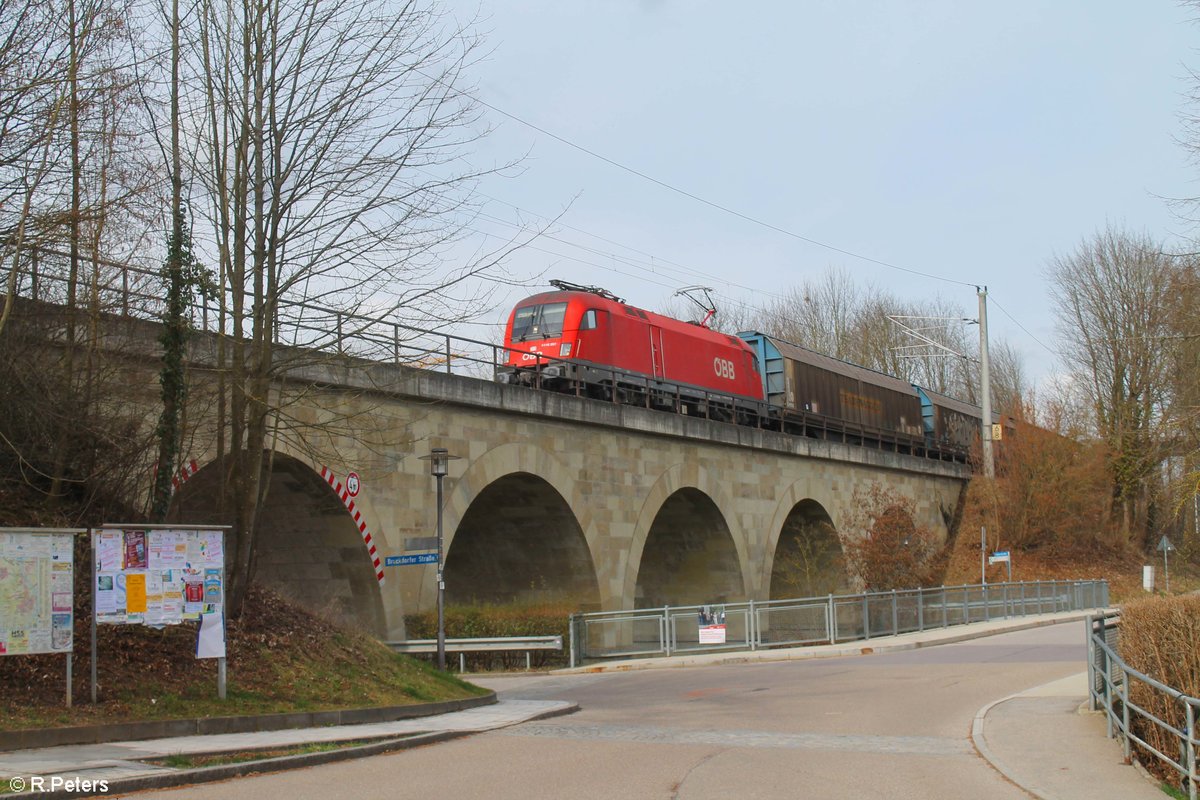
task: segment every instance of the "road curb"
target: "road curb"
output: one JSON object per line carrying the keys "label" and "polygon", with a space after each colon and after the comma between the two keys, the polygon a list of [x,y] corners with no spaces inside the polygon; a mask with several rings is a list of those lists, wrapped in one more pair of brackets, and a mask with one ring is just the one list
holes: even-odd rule
{"label": "road curb", "polygon": [[477,697],[412,705],[291,713],[134,722],[0,732],[0,752],[35,749],[60,746],[176,737],[181,736],[243,733],[393,721],[419,718],[495,704],[498,700],[494,691]]}
{"label": "road curb", "polygon": [[[1007,781],[1039,800],[1057,800],[1057,796],[1048,789],[1035,783],[1027,783],[1014,777],[1017,773],[1001,758],[992,750],[987,741],[986,730],[986,718],[993,709],[1007,702],[1035,695],[1041,688],[1060,682],[1056,680],[1035,686],[991,702],[979,709],[972,721],[970,739],[978,754]],[[1131,765],[1138,774],[1150,786],[1158,790],[1160,782],[1151,775],[1137,760],[1133,759]],[[1090,701],[1084,700],[1075,710],[1075,714],[1099,713],[1090,711]]]}
{"label": "road curb", "polygon": [[322,752],[247,761],[241,763],[167,772],[108,781],[105,793],[55,791],[51,792],[30,792],[13,795],[14,800],[60,800],[64,798],[107,797],[113,794],[172,788],[308,767],[385,754],[464,737],[531,721],[547,719],[574,713],[580,709],[578,704],[548,710],[519,721],[479,730],[438,731],[388,739],[363,745]]}
{"label": "road curb", "polygon": [[1042,687],[1047,686],[1058,681],[1051,681],[988,703],[977,711],[972,721],[970,740],[977,753],[1008,782],[1027,792],[1039,800],[1055,800],[1046,794],[1044,789],[1034,786],[1025,785],[1014,778],[1012,769],[992,751],[987,743],[985,731],[986,716],[995,707]]}

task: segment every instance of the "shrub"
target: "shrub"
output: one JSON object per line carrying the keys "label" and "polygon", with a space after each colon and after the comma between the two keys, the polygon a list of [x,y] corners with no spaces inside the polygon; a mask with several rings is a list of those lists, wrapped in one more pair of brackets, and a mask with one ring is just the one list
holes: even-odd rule
{"label": "shrub", "polygon": [[852,509],[843,522],[844,535],[843,550],[848,570],[862,582],[863,588],[870,590],[908,589],[935,584],[936,557],[941,547],[933,530],[916,524],[916,509],[913,501],[877,483],[867,489],[855,489],[851,505]]}
{"label": "shrub", "polygon": [[1076,440],[1031,423],[1018,411],[1014,430],[996,447],[996,478],[992,480],[976,476],[969,491],[965,517],[978,531],[978,524],[986,525],[990,536],[1010,548],[1027,551],[1047,546],[1060,553],[1089,554],[1112,550],[1121,540],[1110,514],[1111,486],[1108,477],[1108,453],[1100,443]]}

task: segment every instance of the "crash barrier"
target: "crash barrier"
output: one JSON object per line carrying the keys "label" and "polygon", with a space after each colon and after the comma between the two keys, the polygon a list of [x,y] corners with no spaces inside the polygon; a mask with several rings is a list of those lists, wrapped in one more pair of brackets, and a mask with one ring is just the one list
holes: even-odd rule
{"label": "crash barrier", "polygon": [[[487,652],[524,651],[526,656],[526,669],[531,670],[531,653],[535,650],[563,650],[563,641],[561,635],[545,636],[470,638],[459,638],[445,639],[445,653],[459,653],[460,672],[465,672],[465,652]],[[395,652],[407,654],[428,654],[437,652],[437,639],[423,639],[422,640],[392,641],[385,643]]]}
{"label": "crash barrier", "polygon": [[[1135,745],[1139,755],[1153,757],[1178,773],[1190,799],[1197,800],[1197,774],[1196,753],[1198,745],[1196,723],[1200,701],[1128,666],[1117,653],[1120,629],[1120,613],[1111,612],[1089,616],[1088,657],[1090,701],[1092,710],[1103,711],[1106,716],[1108,737],[1121,740],[1126,761],[1132,760]],[[1172,743],[1174,747],[1164,746],[1163,742]],[[1162,709],[1156,713],[1150,706]]]}
{"label": "crash barrier", "polygon": [[707,652],[841,643],[1005,618],[1107,607],[1108,584],[1101,581],[1036,581],[954,586],[779,600],[648,608],[616,612],[596,612],[571,615],[570,624],[569,660],[572,667],[600,659],[673,656]]}

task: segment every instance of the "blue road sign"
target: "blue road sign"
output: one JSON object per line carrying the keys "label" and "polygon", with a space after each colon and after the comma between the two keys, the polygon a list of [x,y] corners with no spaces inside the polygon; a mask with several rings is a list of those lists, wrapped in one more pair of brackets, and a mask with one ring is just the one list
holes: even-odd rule
{"label": "blue road sign", "polygon": [[392,556],[385,557],[385,566],[417,565],[420,564],[433,564],[438,562],[438,555],[434,553],[412,555]]}

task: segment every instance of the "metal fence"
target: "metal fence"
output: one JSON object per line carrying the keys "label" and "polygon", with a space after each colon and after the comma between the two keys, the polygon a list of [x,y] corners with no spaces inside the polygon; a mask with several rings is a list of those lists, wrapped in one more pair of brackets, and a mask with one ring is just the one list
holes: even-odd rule
{"label": "metal fence", "polygon": [[[1091,709],[1105,711],[1108,737],[1121,739],[1126,760],[1131,760],[1135,745],[1141,753],[1150,755],[1177,773],[1191,800],[1198,799],[1196,751],[1199,744],[1196,723],[1200,701],[1129,667],[1116,652],[1119,635],[1119,613],[1108,613],[1089,617],[1088,657]],[[1174,719],[1164,719],[1146,706],[1153,704],[1170,711]],[[1175,753],[1164,752],[1163,741],[1176,744]]]}
{"label": "metal fence", "polygon": [[1108,607],[1107,581],[1037,581],[955,586],[779,600],[719,604],[725,623],[724,643],[701,642],[701,616],[715,607],[710,605],[668,606],[616,612],[597,612],[572,615],[570,622],[570,666],[603,659],[676,655],[727,650],[753,650],[855,641],[1003,618]]}

